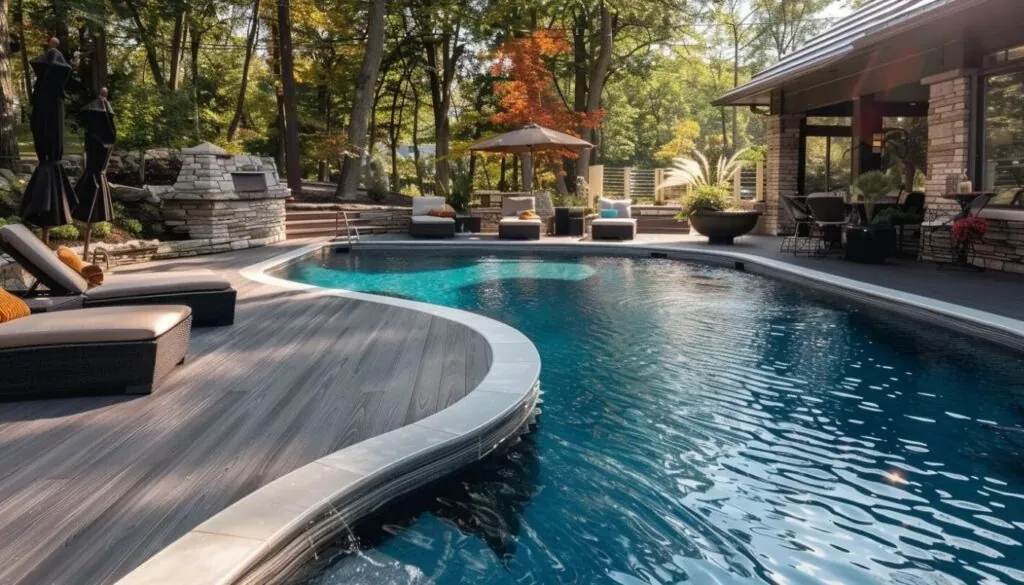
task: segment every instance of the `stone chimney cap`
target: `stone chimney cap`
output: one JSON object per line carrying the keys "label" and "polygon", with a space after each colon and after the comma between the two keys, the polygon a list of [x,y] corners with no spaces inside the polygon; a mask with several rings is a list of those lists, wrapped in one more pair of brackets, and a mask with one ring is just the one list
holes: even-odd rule
{"label": "stone chimney cap", "polygon": [[180,152],[184,155],[215,155],[219,156],[228,155],[227,151],[220,147],[209,142],[204,142],[192,147],[184,149]]}

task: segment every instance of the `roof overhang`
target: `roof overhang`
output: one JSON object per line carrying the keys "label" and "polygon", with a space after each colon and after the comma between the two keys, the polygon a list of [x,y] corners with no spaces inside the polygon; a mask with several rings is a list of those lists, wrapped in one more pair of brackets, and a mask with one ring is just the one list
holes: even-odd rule
{"label": "roof overhang", "polygon": [[759,73],[749,82],[732,90],[713,102],[716,106],[770,106],[772,92],[797,84],[811,73],[821,74],[841,67],[844,63],[853,61],[887,40],[919,30],[939,19],[946,19],[978,5],[1001,0],[878,0],[861,8],[842,21],[782,59],[779,63]]}

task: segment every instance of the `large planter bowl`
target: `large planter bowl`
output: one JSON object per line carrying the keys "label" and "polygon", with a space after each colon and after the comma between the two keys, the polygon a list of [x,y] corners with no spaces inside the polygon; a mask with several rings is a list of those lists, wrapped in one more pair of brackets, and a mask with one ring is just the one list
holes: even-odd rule
{"label": "large planter bowl", "polygon": [[844,258],[849,261],[865,263],[882,263],[896,252],[898,243],[898,234],[896,228],[887,226],[845,226],[843,230],[844,240]]}
{"label": "large planter bowl", "polygon": [[759,211],[726,212],[714,211],[697,211],[689,215],[689,222],[692,229],[709,238],[709,244],[733,244],[734,238],[748,233],[754,229],[761,214]]}

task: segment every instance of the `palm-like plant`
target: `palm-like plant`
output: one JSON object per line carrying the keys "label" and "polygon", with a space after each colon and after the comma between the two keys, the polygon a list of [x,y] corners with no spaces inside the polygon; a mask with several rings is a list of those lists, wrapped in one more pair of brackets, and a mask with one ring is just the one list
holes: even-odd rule
{"label": "palm-like plant", "polygon": [[728,158],[720,156],[715,167],[712,167],[705,155],[698,151],[694,151],[695,158],[679,157],[675,159],[666,179],[658,188],[663,189],[691,185],[695,187],[705,186],[728,187],[741,167],[740,155],[746,150],[741,149]]}

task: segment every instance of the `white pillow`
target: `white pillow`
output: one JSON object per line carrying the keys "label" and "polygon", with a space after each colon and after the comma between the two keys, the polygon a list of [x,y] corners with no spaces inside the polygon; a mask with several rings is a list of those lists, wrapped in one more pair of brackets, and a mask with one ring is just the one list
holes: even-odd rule
{"label": "white pillow", "polygon": [[608,199],[603,197],[599,199],[600,209],[613,209],[617,211],[618,218],[625,219],[631,218],[631,200],[626,200]]}
{"label": "white pillow", "polygon": [[428,215],[430,210],[444,207],[446,202],[445,197],[433,196],[412,197],[412,215],[417,216],[421,216]]}

